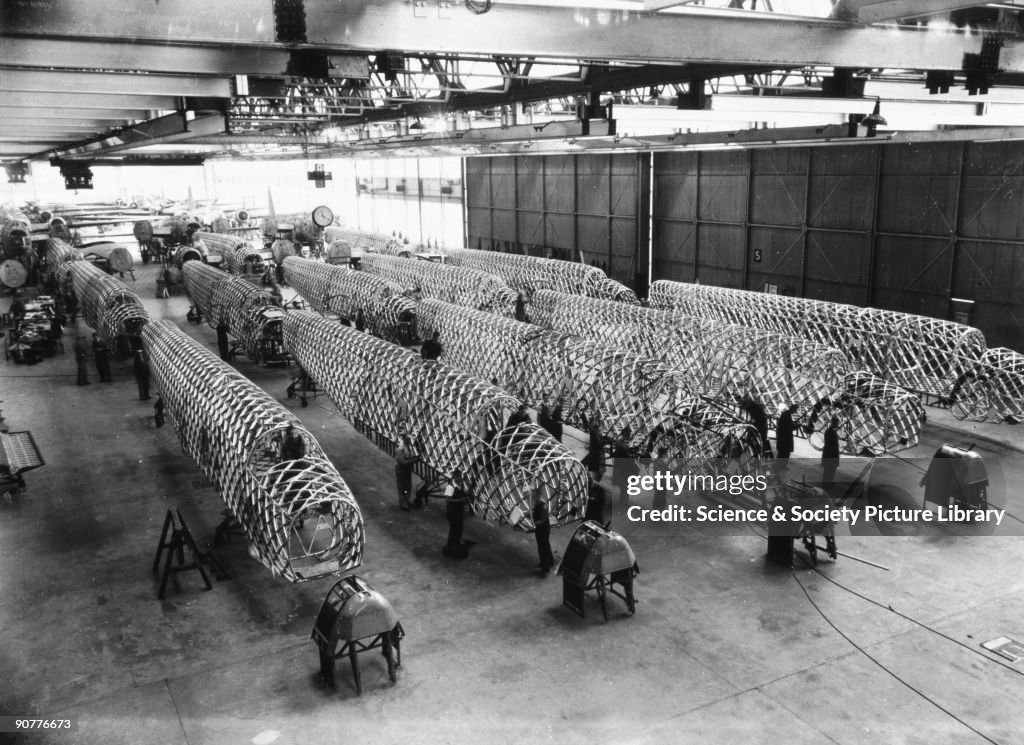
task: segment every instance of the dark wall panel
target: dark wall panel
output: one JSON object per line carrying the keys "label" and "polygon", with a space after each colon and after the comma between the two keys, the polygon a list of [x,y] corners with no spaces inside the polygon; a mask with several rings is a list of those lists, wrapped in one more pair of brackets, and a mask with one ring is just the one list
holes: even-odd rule
{"label": "dark wall panel", "polygon": [[652,271],[654,277],[688,282],[693,280],[696,238],[696,228],[693,224],[670,220],[655,220],[653,227],[653,245],[658,248],[654,253]]}
{"label": "dark wall panel", "polygon": [[546,247],[573,250],[576,244],[575,237],[575,223],[573,215],[566,214],[547,213],[545,217],[545,240],[543,244]]}
{"label": "dark wall panel", "polygon": [[608,157],[594,156],[579,158],[577,165],[576,190],[577,204],[577,211],[581,213],[608,215],[610,203],[610,165]]}
{"label": "dark wall panel", "polygon": [[696,215],[697,185],[697,169],[699,153],[667,153],[654,155],[654,183],[652,199],[654,214],[659,217],[685,219],[693,219]]}
{"label": "dark wall panel", "polygon": [[543,170],[543,159],[524,157],[516,157],[515,161],[517,185],[517,201],[516,205],[519,209],[526,210],[540,211],[544,209],[544,196],[545,190]]}
{"label": "dark wall panel", "polygon": [[960,232],[964,237],[1024,240],[1024,208],[1021,197],[1024,192],[1024,148],[1020,142],[1012,143],[971,143],[966,150],[960,225]]}
{"label": "dark wall panel", "polygon": [[751,176],[750,221],[756,224],[793,226],[799,226],[805,221],[808,160],[810,149],[791,148],[787,150],[756,150],[751,155]]}
{"label": "dark wall panel", "polygon": [[877,252],[872,305],[898,311],[947,318],[949,313],[948,289],[952,258],[949,242],[940,239],[879,236]]}
{"label": "dark wall panel", "polygon": [[514,160],[510,158],[498,158],[491,161],[491,174],[490,205],[501,206],[511,209],[514,204],[516,183],[515,182]]}
{"label": "dark wall panel", "polygon": [[575,207],[574,201],[575,175],[573,156],[548,156],[544,158],[545,181],[546,189],[544,206],[548,210],[567,214],[571,214]]}
{"label": "dark wall panel", "polygon": [[699,226],[697,235],[700,267],[699,276],[701,282],[716,284],[724,284],[731,287],[741,287],[743,283],[744,251],[744,229],[738,226],[703,223]]}
{"label": "dark wall panel", "polygon": [[608,221],[606,217],[580,214],[576,217],[577,233],[577,244],[579,249],[585,253],[588,261],[595,259],[599,261],[607,260],[609,240]]}
{"label": "dark wall panel", "polygon": [[728,222],[741,222],[746,218],[747,208],[747,152],[711,151],[702,155],[699,182],[699,215],[701,219]]}
{"label": "dark wall panel", "polygon": [[653,278],[664,276],[760,290],[771,284],[786,293],[952,318],[951,297],[974,300],[973,320],[993,342],[1024,350],[1024,142],[984,143],[947,143],[838,146],[660,154],[653,159]]}
{"label": "dark wall panel", "polygon": [[746,289],[763,291],[766,283],[775,284],[783,294],[793,294],[798,290],[803,268],[803,250],[804,236],[801,230],[776,228],[751,228],[749,234],[750,247],[749,270]]}
{"label": "dark wall panel", "polygon": [[848,147],[816,148],[812,150],[810,164],[810,191],[808,224],[816,227],[853,230],[866,230],[871,228],[875,190],[875,173],[878,155],[878,147]]}
{"label": "dark wall panel", "polygon": [[514,211],[509,209],[492,209],[492,239],[513,241],[516,234],[516,215]]}
{"label": "dark wall panel", "polygon": [[491,179],[490,168],[491,160],[478,158],[466,159],[466,167],[465,171],[467,200],[474,205],[490,205],[490,183]]}
{"label": "dark wall panel", "polygon": [[835,302],[845,302],[864,305],[867,295],[868,277],[870,262],[870,240],[863,234],[822,231],[809,231],[807,244],[806,277],[804,294],[808,297]]}
{"label": "dark wall panel", "polygon": [[878,229],[884,232],[942,235],[955,231],[957,197],[961,152],[958,147],[947,144],[929,144],[895,148],[881,148],[881,180],[878,204]]}
{"label": "dark wall panel", "polygon": [[489,240],[492,233],[491,229],[490,220],[491,210],[487,207],[467,207],[466,211],[467,227],[467,234],[469,237],[471,247],[477,247],[478,239],[485,238]]}
{"label": "dark wall panel", "polygon": [[1003,303],[1015,300],[1019,305],[1024,298],[1024,248],[1007,244],[965,241],[960,244],[952,293],[955,297],[982,302]]}

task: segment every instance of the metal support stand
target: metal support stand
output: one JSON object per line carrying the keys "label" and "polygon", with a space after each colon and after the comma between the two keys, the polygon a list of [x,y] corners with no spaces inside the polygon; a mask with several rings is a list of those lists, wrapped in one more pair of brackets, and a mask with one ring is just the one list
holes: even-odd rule
{"label": "metal support stand", "polygon": [[[153,573],[157,572],[161,564],[161,558],[164,557],[158,598],[162,600],[165,594],[167,582],[171,574],[191,570],[198,570],[204,581],[206,590],[212,590],[212,585],[203,566],[204,563],[209,563],[216,569],[224,573],[216,559],[211,555],[200,552],[179,510],[167,510],[157,551],[153,565]],[[185,564],[184,549],[187,545],[192,555],[192,562]],[[173,566],[176,558],[178,566]]]}

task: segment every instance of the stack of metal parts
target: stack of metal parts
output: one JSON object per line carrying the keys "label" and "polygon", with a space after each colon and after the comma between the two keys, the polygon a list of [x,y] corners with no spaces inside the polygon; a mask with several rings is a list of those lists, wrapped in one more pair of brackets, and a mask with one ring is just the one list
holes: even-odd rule
{"label": "stack of metal parts", "polygon": [[[985,361],[986,346],[983,334],[976,328],[935,318],[837,303],[718,287],[659,280],[651,285],[650,299],[653,307],[676,308],[689,314],[768,329],[820,342],[841,349],[858,368],[868,369],[889,382],[918,393],[933,395],[954,403],[954,414],[976,418],[1024,418],[1024,403],[1002,407],[1002,412],[987,404],[1005,397],[999,391],[1024,390],[1024,379],[1016,381],[1020,373],[1014,359],[997,353]],[[964,385],[969,380],[979,384]]]}
{"label": "stack of metal parts", "polygon": [[269,292],[261,290],[248,281],[202,263],[192,261],[183,266],[184,281],[189,295],[212,328],[226,322],[229,331],[249,357],[258,362],[279,361],[283,351],[281,344],[281,321],[284,315],[284,311],[273,303],[273,297]]}
{"label": "stack of metal parts", "polygon": [[45,240],[45,259],[48,273],[58,292],[65,295],[72,291],[72,284],[70,270],[70,262],[83,260],[82,252],[58,237]]}
{"label": "stack of metal parts", "polygon": [[[247,268],[252,273],[262,273],[269,254],[261,248],[256,248],[248,241],[240,237],[218,233],[200,232],[195,236],[206,245],[209,251],[219,254],[223,257],[223,267],[231,273],[240,275],[247,273]],[[246,265],[247,260],[251,266]]]}
{"label": "stack of metal parts", "polygon": [[392,281],[425,298],[433,298],[475,309],[512,316],[515,309],[516,293],[497,276],[473,269],[424,261],[370,253],[361,260],[361,269]]}
{"label": "stack of metal parts", "polygon": [[601,269],[583,264],[534,256],[462,248],[454,249],[444,249],[445,260],[447,264],[471,268],[491,273],[500,277],[515,290],[524,292],[530,297],[539,290],[550,289],[567,293],[615,300],[638,305],[637,297],[629,288],[608,277]]}
{"label": "stack of metal parts", "polygon": [[310,306],[322,314],[335,313],[344,318],[354,319],[358,310],[363,310],[369,332],[390,341],[407,343],[415,334],[414,323],[416,302],[402,295],[402,287],[381,277],[344,267],[298,257],[287,257],[284,262],[285,281],[307,300]]}
{"label": "stack of metal parts", "polygon": [[438,330],[443,349],[442,359],[475,375],[488,376],[532,406],[539,407],[545,396],[563,403],[564,421],[582,429],[596,416],[601,432],[607,437],[617,437],[627,425],[631,430],[630,444],[648,453],[664,445],[693,469],[711,469],[726,439],[740,444],[746,457],[753,456],[756,438],[751,427],[724,406],[697,396],[686,373],[670,369],[663,362],[596,341],[542,329],[536,326],[434,300],[422,301],[417,320],[422,335]]}
{"label": "stack of metal parts", "polygon": [[[148,323],[142,334],[154,377],[184,450],[214,484],[246,534],[252,556],[272,571],[293,583],[354,568],[362,562],[364,529],[361,513],[347,485],[323,453],[316,440],[294,416],[264,392],[169,323]],[[302,459],[281,461],[280,441],[287,426],[293,426],[306,445]]]}
{"label": "stack of metal parts", "polygon": [[545,432],[531,423],[504,429],[504,425],[518,402],[500,389],[450,366],[423,359],[403,348],[305,311],[289,312],[284,322],[285,342],[302,367],[326,390],[342,414],[381,448],[393,453],[402,431],[411,437],[426,469],[420,473],[433,477],[450,477],[456,468],[461,471],[480,515],[519,530],[533,530],[531,509],[536,488],[546,493],[553,522],[560,525],[581,518],[588,493],[585,468],[570,452]]}
{"label": "stack of metal parts", "polygon": [[148,313],[140,298],[123,283],[86,261],[69,261],[65,263],[72,278],[72,286],[86,323],[97,332],[106,344],[117,353],[123,353],[127,351],[121,341],[125,338],[137,337],[149,319]]}

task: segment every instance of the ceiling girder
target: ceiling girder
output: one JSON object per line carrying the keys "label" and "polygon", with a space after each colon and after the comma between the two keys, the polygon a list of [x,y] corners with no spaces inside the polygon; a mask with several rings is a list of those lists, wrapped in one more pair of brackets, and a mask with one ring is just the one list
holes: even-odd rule
{"label": "ceiling girder", "polygon": [[156,2],[111,2],[107,0],[47,0],[41,3],[36,0],[0,0],[0,17],[3,21],[5,33],[35,35],[43,31],[52,36],[150,41],[161,43],[183,43],[206,42],[224,44],[272,44],[275,40],[275,21],[272,0],[218,0],[214,3],[198,3],[193,0],[160,0]]}
{"label": "ceiling girder", "polygon": [[0,69],[0,91],[13,92],[33,92],[56,93],[70,91],[80,94],[105,94],[151,96],[190,96],[220,98],[230,98],[232,94],[231,80],[227,78],[212,78],[189,75],[134,74],[56,70],[19,70]]}
{"label": "ceiling girder", "polygon": [[530,80],[512,79],[502,86],[486,89],[451,93],[447,96],[405,103],[399,107],[380,107],[347,117],[332,118],[336,125],[359,124],[387,121],[402,117],[428,116],[446,112],[484,109],[513,104],[570,97],[593,92],[604,93],[645,86],[680,83],[724,75],[738,75],[760,70],[747,67],[650,65],[635,67],[614,67],[591,65],[583,69],[582,77],[574,80],[562,76],[554,80],[546,79]]}
{"label": "ceiling girder", "polygon": [[172,110],[177,109],[177,100],[174,96],[138,95],[125,95],[110,93],[100,96],[77,92],[18,92],[4,93],[0,98],[0,106],[7,108],[29,107],[80,108],[114,109],[119,110],[130,109],[137,112]]}
{"label": "ceiling girder", "polygon": [[77,68],[125,71],[144,71],[152,73],[195,73],[215,75],[233,75],[238,74],[271,76],[288,74],[290,52],[285,49],[262,47],[230,46],[220,47],[178,44],[67,38],[17,37],[0,34],[0,67],[53,67],[55,60],[67,61]]}
{"label": "ceiling girder", "polygon": [[[539,6],[496,3],[484,14],[474,14],[460,3],[398,0],[305,0],[302,4],[309,45],[329,51],[356,51],[375,54],[385,49],[424,54],[469,53],[518,57],[531,56],[564,58],[568,49],[578,59],[613,59],[671,63],[709,62],[776,67],[815,65],[864,68],[960,70],[966,53],[981,53],[981,35],[965,31],[871,26],[756,12],[686,7],[670,13],[652,13],[594,7]],[[192,0],[162,0],[158,3],[111,3],[107,0],[48,0],[43,6],[35,0],[0,0],[0,13],[7,34],[39,34],[42,29],[55,36],[196,45],[275,46],[273,4],[270,0],[221,0],[216,4],[199,5]],[[893,0],[885,5],[921,6],[925,3],[913,0]],[[1021,47],[1024,40],[1007,40],[1009,47]],[[1001,68],[1024,72],[1024,65]]]}
{"label": "ceiling girder", "polygon": [[[728,63],[774,67],[816,65],[863,68],[961,70],[966,53],[980,54],[982,39],[978,34],[949,30],[861,26],[825,20],[788,17],[776,14],[687,8],[675,14],[654,14],[581,7],[527,6],[495,3],[488,12],[476,16],[461,5],[452,6],[448,17],[435,11],[417,15],[414,7],[402,0],[339,3],[335,0],[307,0],[305,7],[311,43],[356,50],[402,49],[408,52],[441,53],[483,53],[518,56],[563,57],[569,49],[576,58],[633,60],[649,62],[689,62]],[[1016,47],[1024,42],[1015,39],[1007,43]]]}
{"label": "ceiling girder", "polygon": [[64,158],[87,157],[98,154],[107,154],[144,146],[177,142],[195,137],[207,136],[226,132],[226,117],[221,114],[209,114],[189,121],[181,112],[139,123],[74,146],[62,148],[53,156]]}
{"label": "ceiling girder", "polygon": [[946,13],[950,11],[980,5],[979,0],[896,0],[838,0],[832,10],[831,17],[846,21],[865,23],[877,23]]}
{"label": "ceiling girder", "polygon": [[0,122],[9,121],[25,120],[26,124],[30,123],[37,123],[41,120],[51,121],[56,120],[119,122],[143,118],[144,111],[133,109],[72,108],[53,106],[21,107],[7,107],[0,97]]}

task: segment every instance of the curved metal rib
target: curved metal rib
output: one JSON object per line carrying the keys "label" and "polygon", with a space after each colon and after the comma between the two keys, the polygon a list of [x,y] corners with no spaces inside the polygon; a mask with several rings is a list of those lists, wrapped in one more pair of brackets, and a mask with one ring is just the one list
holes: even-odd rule
{"label": "curved metal rib", "polygon": [[253,246],[250,242],[240,237],[218,233],[200,232],[194,236],[205,244],[209,250],[222,256],[224,263],[224,269],[234,274],[245,274],[247,269],[246,262],[250,262],[251,268],[250,273],[262,273],[270,260],[270,252]]}
{"label": "curved metal rib", "polygon": [[286,344],[305,370],[327,391],[343,415],[381,447],[392,453],[402,430],[412,436],[424,465],[435,474],[450,476],[457,467],[463,474],[482,516],[519,530],[532,530],[532,493],[538,486],[548,494],[552,518],[560,525],[580,518],[585,508],[587,485],[584,466],[547,433],[532,424],[502,429],[517,402],[506,393],[482,380],[443,364],[427,362],[405,349],[301,310],[288,313],[284,325]]}
{"label": "curved metal rib", "polygon": [[512,316],[517,294],[495,275],[467,268],[377,254],[368,254],[361,259],[362,270],[387,279],[407,288],[417,288],[423,297],[435,298],[472,308]]}
{"label": "curved metal rib", "polygon": [[417,319],[422,333],[438,331],[443,348],[442,359],[473,374],[489,377],[537,408],[546,395],[563,403],[565,421],[583,429],[597,415],[604,436],[617,436],[627,425],[632,431],[631,443],[637,447],[648,447],[654,434],[675,433],[674,453],[695,468],[707,467],[720,453],[723,440],[732,435],[750,449],[755,443],[745,422],[719,404],[701,400],[685,373],[673,370],[660,361],[591,339],[577,337],[431,299],[421,302]]}
{"label": "curved metal rib", "polygon": [[513,254],[462,248],[443,250],[447,264],[472,268],[491,273],[500,277],[515,290],[525,292],[529,297],[539,290],[548,289],[571,294],[610,299],[632,304],[639,304],[635,294],[622,284],[607,277],[601,269],[580,263],[519,254]]}
{"label": "curved metal rib", "polygon": [[274,304],[271,293],[259,289],[246,280],[193,260],[183,266],[184,281],[190,297],[199,308],[211,327],[226,323],[229,331],[240,343],[247,355],[256,362],[276,362],[282,360],[281,321],[285,312]]}
{"label": "curved metal rib", "polygon": [[370,332],[389,341],[406,342],[413,336],[416,303],[403,295],[400,286],[381,277],[344,267],[298,257],[289,257],[284,260],[285,281],[304,297],[311,307],[321,313],[333,312],[349,319],[355,318],[357,311],[362,309]]}
{"label": "curved metal rib", "polygon": [[150,317],[140,298],[123,283],[86,261],[70,261],[65,263],[72,278],[73,289],[87,324],[96,331],[112,350],[124,352],[118,341],[119,337],[137,337]]}
{"label": "curved metal rib", "polygon": [[[364,542],[362,515],[351,492],[312,436],[296,418],[263,391],[168,322],[147,324],[142,337],[156,381],[183,448],[213,483],[244,529],[253,556],[271,571],[295,582],[351,569],[361,564]],[[286,427],[293,425],[306,446],[302,459],[281,461],[278,444]]]}

